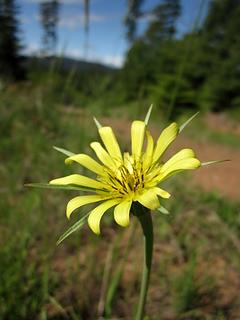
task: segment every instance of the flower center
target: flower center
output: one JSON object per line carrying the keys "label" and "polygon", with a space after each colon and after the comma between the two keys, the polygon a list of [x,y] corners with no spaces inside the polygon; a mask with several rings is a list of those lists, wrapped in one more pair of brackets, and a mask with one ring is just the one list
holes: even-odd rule
{"label": "flower center", "polygon": [[116,170],[112,170],[105,168],[106,172],[105,176],[100,177],[100,180],[110,186],[114,193],[115,193],[121,197],[127,195],[131,196],[140,191],[144,188],[144,179],[145,175],[144,173],[142,161],[141,159],[137,161],[132,158],[129,154],[124,154],[124,161],[120,163]]}
{"label": "flower center", "polygon": [[134,163],[130,166],[127,166],[127,167],[123,165],[118,168],[115,178],[118,181],[122,187],[122,191],[125,193],[134,192],[134,193],[144,188],[144,177],[142,167],[142,163],[139,161]]}

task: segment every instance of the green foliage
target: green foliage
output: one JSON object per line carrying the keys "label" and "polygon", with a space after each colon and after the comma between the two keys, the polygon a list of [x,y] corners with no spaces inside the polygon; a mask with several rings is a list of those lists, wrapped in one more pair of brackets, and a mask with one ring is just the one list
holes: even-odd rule
{"label": "green foliage", "polygon": [[164,0],[152,10],[153,21],[149,25],[146,31],[145,37],[149,43],[150,41],[153,48],[156,42],[162,42],[165,40],[169,40],[173,38],[176,32],[176,19],[180,16],[181,10],[180,0]]}
{"label": "green foliage", "polygon": [[128,0],[127,6],[128,4],[127,13],[125,19],[125,25],[127,29],[127,37],[129,41],[130,42],[131,42],[135,39],[137,26],[136,25],[136,20],[141,16],[141,12],[140,10],[142,3],[143,5],[144,0]]}
{"label": "green foliage", "polygon": [[[123,229],[113,223],[111,214],[106,215],[108,223],[103,225],[103,234],[101,238],[92,235],[86,226],[74,233],[61,246],[56,246],[57,239],[68,227],[65,215],[65,204],[80,190],[50,190],[25,188],[23,184],[45,181],[80,170],[78,166],[65,166],[63,159],[70,154],[65,149],[75,152],[89,152],[88,143],[96,138],[97,131],[87,108],[80,109],[78,104],[71,107],[63,105],[56,88],[59,77],[52,72],[52,77],[35,79],[34,84],[24,84],[6,87],[1,93],[0,104],[1,111],[0,126],[1,139],[0,143],[1,155],[0,173],[2,178],[0,205],[0,319],[87,319],[96,319],[97,310],[107,250],[112,245],[114,236],[118,234],[111,264],[111,272],[105,292],[105,318],[131,318],[138,296],[137,292],[142,262],[140,234],[138,226],[134,230],[136,237],[129,235],[131,228]],[[168,187],[174,197],[168,202],[161,203],[169,209],[170,214],[153,213],[156,242],[152,275],[147,310],[149,319],[159,319],[159,304],[163,315],[171,314],[173,319],[232,319],[235,311],[239,315],[239,274],[238,270],[239,262],[238,246],[239,240],[239,205],[219,196],[202,192],[189,190],[187,180],[183,180],[184,184],[174,184]],[[143,119],[147,112],[134,102],[121,109],[114,109],[118,118],[123,117],[123,127],[125,127],[125,119],[138,117]],[[73,213],[69,227],[87,213],[89,208],[84,208]],[[196,137],[203,125],[195,126],[198,121],[194,121],[194,126],[189,127],[184,133],[193,128],[190,134]],[[159,119],[158,111],[153,109],[152,119]],[[59,153],[52,149],[52,145],[59,145],[65,148],[58,148]],[[221,300],[223,291],[228,300]],[[131,227],[134,227],[134,217],[131,217]],[[214,268],[214,273],[210,273],[210,268]],[[78,90],[73,85],[72,90]]]}
{"label": "green foliage", "polygon": [[[234,107],[234,102],[239,96],[239,76],[238,59],[240,47],[240,37],[237,31],[240,27],[239,19],[240,9],[240,2],[237,0],[225,0],[223,1],[213,1],[210,8],[206,21],[203,27],[203,47],[204,51],[208,52],[208,62],[209,68],[206,74],[206,80],[203,87],[203,103],[206,103],[210,108],[214,110],[229,109]],[[228,20],[226,17],[226,12],[228,12]]]}
{"label": "green foliage", "polygon": [[239,235],[240,235],[240,220],[238,216],[238,212],[239,212],[238,206],[237,205],[230,202],[228,202],[217,194],[216,193],[204,194],[204,192],[201,196],[202,203],[208,205],[209,209],[216,208],[217,213],[220,218],[231,228]]}
{"label": "green foliage", "polygon": [[188,311],[194,309],[198,306],[199,298],[198,290],[199,290],[197,286],[195,277],[196,263],[196,258],[193,256],[190,261],[187,265],[185,269],[178,277],[174,279],[175,301],[174,301],[177,312],[180,313]]}
{"label": "green foliage", "polygon": [[28,60],[29,80],[34,88],[39,90],[41,94],[51,102],[66,105],[70,107],[75,106],[82,108],[86,108],[95,104],[98,109],[106,109],[106,104],[110,107],[112,104],[116,105],[122,100],[119,93],[116,95],[116,91],[119,85],[117,78],[118,71],[112,68],[103,66],[96,64],[86,63],[79,61],[62,57],[63,58],[51,58],[41,59],[33,58]]}
{"label": "green foliage", "polygon": [[40,2],[40,17],[43,30],[43,52],[47,53],[48,54],[52,54],[57,44],[57,35],[56,31],[58,20],[59,3],[55,0],[49,1],[44,0],[41,4]]}
{"label": "green foliage", "polygon": [[[0,207],[1,211],[0,218],[1,222],[0,233],[0,319],[33,319],[37,317],[44,319],[47,313],[49,304],[55,308],[51,294],[56,288],[55,278],[56,274],[49,265],[52,255],[55,250],[57,239],[64,229],[64,224],[59,223],[58,214],[59,209],[47,207],[55,195],[50,195],[43,189],[41,193],[34,190],[25,188],[23,184],[34,181],[46,181],[59,175],[59,171],[65,170],[63,161],[57,152],[52,149],[52,145],[60,143],[59,138],[63,144],[67,135],[66,120],[61,110],[56,107],[56,100],[53,104],[53,99],[45,95],[39,97],[39,88],[30,89],[27,85],[23,85],[18,88],[14,87],[9,87],[1,93],[0,106],[2,113],[0,127],[0,132],[2,137],[0,142],[1,158],[0,174],[4,182],[0,189],[1,194]],[[74,138],[70,147],[74,150],[86,147],[87,135],[81,134],[82,128],[77,127],[75,131],[68,125],[69,131]],[[50,233],[54,234],[49,243],[45,242]],[[60,197],[67,201],[67,197],[64,195]],[[52,225],[50,229],[48,227],[50,220]],[[49,175],[49,167],[53,172]],[[64,218],[64,208],[61,214]]]}
{"label": "green foliage", "polygon": [[22,48],[21,43],[19,36],[18,8],[15,0],[1,0],[0,3],[0,80],[19,80],[24,78],[24,71],[22,61],[21,52],[20,54]]}
{"label": "green foliage", "polygon": [[157,6],[153,12],[158,18],[150,23],[143,36],[135,41],[129,51],[122,72],[123,89],[127,101],[137,99],[140,93],[142,97],[150,97],[158,105],[165,110],[167,116],[171,117],[174,109],[174,116],[190,108],[217,111],[237,108],[238,104],[240,88],[239,75],[239,61],[240,43],[239,28],[240,2],[236,0],[226,0],[222,1],[212,0],[206,19],[199,27],[196,21],[194,30],[180,38],[174,37],[176,20],[180,11],[179,5],[170,1]]}
{"label": "green foliage", "polygon": [[6,319],[10,317],[12,319],[20,319],[33,318],[41,311],[41,307],[46,303],[44,294],[45,288],[45,277],[49,270],[41,271],[40,266],[44,264],[44,260],[40,259],[37,265],[37,261],[33,261],[29,264],[29,257],[30,253],[28,249],[31,241],[29,237],[22,235],[22,239],[17,242],[12,240],[4,246],[0,252],[0,276],[1,280],[0,293],[0,302],[1,306],[0,311],[0,315],[1,319]]}

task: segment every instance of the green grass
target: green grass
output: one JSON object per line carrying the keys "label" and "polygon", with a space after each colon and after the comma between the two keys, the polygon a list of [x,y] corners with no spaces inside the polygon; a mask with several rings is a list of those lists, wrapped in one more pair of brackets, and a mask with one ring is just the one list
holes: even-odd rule
{"label": "green grass", "polygon": [[[138,297],[142,260],[141,250],[142,246],[140,228],[136,226],[136,231],[129,245],[132,229],[122,229],[114,224],[110,215],[104,217],[102,225],[103,233],[101,237],[97,237],[91,233],[87,226],[56,247],[57,238],[76,220],[79,214],[75,214],[69,223],[65,216],[65,204],[77,193],[67,191],[26,189],[23,184],[31,182],[46,182],[51,179],[80,170],[77,166],[64,166],[64,156],[52,149],[53,144],[77,152],[90,152],[89,142],[96,138],[96,130],[93,123],[88,120],[85,115],[64,113],[62,107],[52,96],[38,90],[28,90],[24,86],[20,91],[15,88],[2,94],[0,99],[1,115],[1,159],[0,172],[1,176],[0,221],[0,319],[96,319],[102,283],[102,276],[106,266],[105,260],[107,253],[113,251],[109,265],[106,295],[107,305],[105,312],[108,318],[120,318],[131,319]],[[186,177],[171,181],[168,186],[174,196],[172,200],[164,203],[172,214],[168,215],[153,213],[155,237],[155,245],[153,269],[147,307],[148,319],[232,319],[240,313],[239,304],[239,242],[240,232],[239,205],[222,198],[215,194],[207,194],[199,190],[189,190],[185,187]],[[112,243],[117,244],[111,250]]]}

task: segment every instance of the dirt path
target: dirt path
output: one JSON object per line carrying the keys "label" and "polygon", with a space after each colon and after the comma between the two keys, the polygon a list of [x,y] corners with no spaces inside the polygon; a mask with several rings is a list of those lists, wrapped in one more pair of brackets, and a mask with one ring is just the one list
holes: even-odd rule
{"label": "dirt path", "polygon": [[[204,162],[213,160],[226,159],[230,159],[231,161],[206,167],[195,171],[192,175],[192,184],[201,186],[205,191],[216,191],[222,195],[230,198],[234,200],[240,200],[240,150],[236,150],[230,147],[210,142],[198,142],[182,134],[181,134],[173,144],[170,149],[170,154],[185,147],[189,147],[194,149],[199,159]],[[103,124],[112,126],[116,132],[120,137],[129,138],[130,124],[129,120],[103,118],[105,119],[101,119]],[[157,138],[161,130],[156,125],[152,125],[150,129],[154,137]]]}
{"label": "dirt path", "polygon": [[196,171],[192,175],[192,181],[193,183],[201,186],[204,190],[209,191],[218,191],[220,194],[232,198],[230,199],[240,200],[240,151],[224,146],[218,144],[208,143],[203,143],[197,142],[183,136],[179,136],[177,141],[174,144],[174,148],[179,149],[187,146],[193,148],[196,152],[199,159],[204,162],[211,160],[226,159],[230,159],[231,161],[202,168]]}

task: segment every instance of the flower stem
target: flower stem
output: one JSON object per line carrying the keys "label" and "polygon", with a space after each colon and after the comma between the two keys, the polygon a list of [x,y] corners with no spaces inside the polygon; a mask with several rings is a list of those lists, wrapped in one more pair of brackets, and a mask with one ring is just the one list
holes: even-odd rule
{"label": "flower stem", "polygon": [[149,210],[142,206],[138,206],[137,210],[136,211],[134,210],[137,217],[142,227],[143,232],[144,248],[144,257],[142,277],[140,294],[137,311],[136,315],[135,320],[142,320],[144,316],[144,312],[147,295],[148,289],[151,270],[152,259],[153,247],[153,228],[151,215],[150,210]]}

